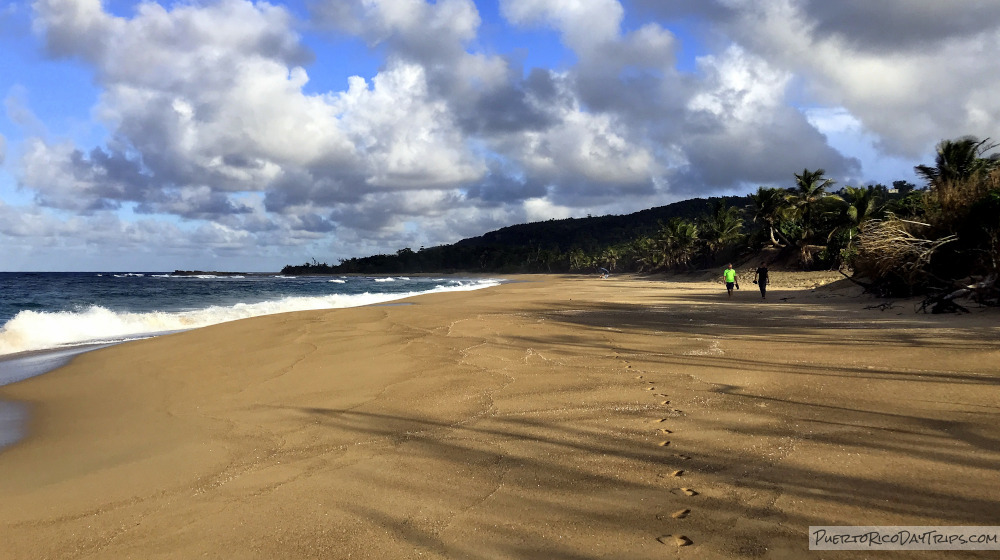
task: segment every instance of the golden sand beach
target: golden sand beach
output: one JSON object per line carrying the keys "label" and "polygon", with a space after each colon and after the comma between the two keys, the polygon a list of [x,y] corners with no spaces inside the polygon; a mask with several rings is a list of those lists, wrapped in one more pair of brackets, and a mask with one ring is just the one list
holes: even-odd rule
{"label": "golden sand beach", "polygon": [[[990,311],[961,316],[916,315],[911,301],[879,310],[850,287],[810,289],[775,272],[767,303],[748,285],[729,301],[719,281],[532,276],[488,290],[420,296],[395,305],[284,314],[244,320],[94,351],[51,373],[0,388],[0,399],[27,402],[32,411],[28,438],[0,453],[0,559],[549,558],[865,558],[867,552],[808,552],[807,531],[810,525],[1000,525],[1000,314]],[[955,552],[879,553],[878,558],[955,558]],[[996,557],[980,552],[959,557]]]}

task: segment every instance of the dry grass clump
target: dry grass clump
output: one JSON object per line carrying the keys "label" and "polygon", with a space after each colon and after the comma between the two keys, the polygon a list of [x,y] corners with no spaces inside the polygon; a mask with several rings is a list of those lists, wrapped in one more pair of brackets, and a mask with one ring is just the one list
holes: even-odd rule
{"label": "dry grass clump", "polygon": [[956,240],[956,235],[949,235],[935,239],[927,239],[922,235],[932,229],[930,224],[900,219],[890,214],[885,220],[871,220],[862,224],[858,241],[858,251],[855,263],[855,270],[861,275],[873,280],[879,291],[890,293],[898,292],[902,286],[911,293],[919,286],[924,284],[929,274],[930,263],[935,252],[941,247]]}
{"label": "dry grass clump", "polygon": [[927,218],[937,227],[941,228],[952,229],[968,216],[973,208],[993,192],[1000,191],[1000,167],[987,174],[976,174],[969,178],[937,181],[926,193],[923,206],[927,209]]}

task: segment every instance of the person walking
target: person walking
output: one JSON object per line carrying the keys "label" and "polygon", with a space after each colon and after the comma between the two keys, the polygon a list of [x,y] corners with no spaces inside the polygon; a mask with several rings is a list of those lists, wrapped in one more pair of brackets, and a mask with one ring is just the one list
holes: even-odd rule
{"label": "person walking", "polygon": [[754,282],[759,287],[762,299],[766,299],[766,288],[769,281],[768,270],[766,262],[761,262],[760,266],[756,269]]}
{"label": "person walking", "polygon": [[736,272],[732,264],[728,264],[726,269],[724,271],[724,278],[729,298],[733,297],[732,296],[734,287],[739,290],[738,282],[736,278]]}

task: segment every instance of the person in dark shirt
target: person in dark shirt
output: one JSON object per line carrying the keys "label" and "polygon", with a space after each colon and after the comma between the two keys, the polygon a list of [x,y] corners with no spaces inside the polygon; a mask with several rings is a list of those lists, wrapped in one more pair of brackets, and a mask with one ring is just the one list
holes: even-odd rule
{"label": "person in dark shirt", "polygon": [[754,283],[758,285],[761,293],[762,299],[766,299],[766,288],[769,281],[768,273],[768,269],[765,262],[762,262],[756,270],[755,274]]}

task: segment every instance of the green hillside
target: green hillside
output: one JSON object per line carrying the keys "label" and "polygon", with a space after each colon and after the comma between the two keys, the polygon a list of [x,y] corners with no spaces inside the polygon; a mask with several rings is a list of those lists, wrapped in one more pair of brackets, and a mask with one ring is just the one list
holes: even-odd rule
{"label": "green hillside", "polygon": [[[712,197],[686,200],[629,214],[555,220],[508,226],[479,236],[461,240],[453,244],[413,250],[405,247],[394,254],[383,254],[343,260],[338,266],[315,262],[296,266],[290,265],[282,269],[282,274],[343,274],[347,273],[384,274],[434,272],[567,272],[582,268],[571,266],[569,255],[574,252],[599,255],[609,249],[624,248],[636,240],[654,235],[672,218],[695,219],[709,211],[713,204],[741,207],[748,203],[748,197]],[[589,271],[598,267],[619,268],[617,263],[601,262],[587,265]]]}

